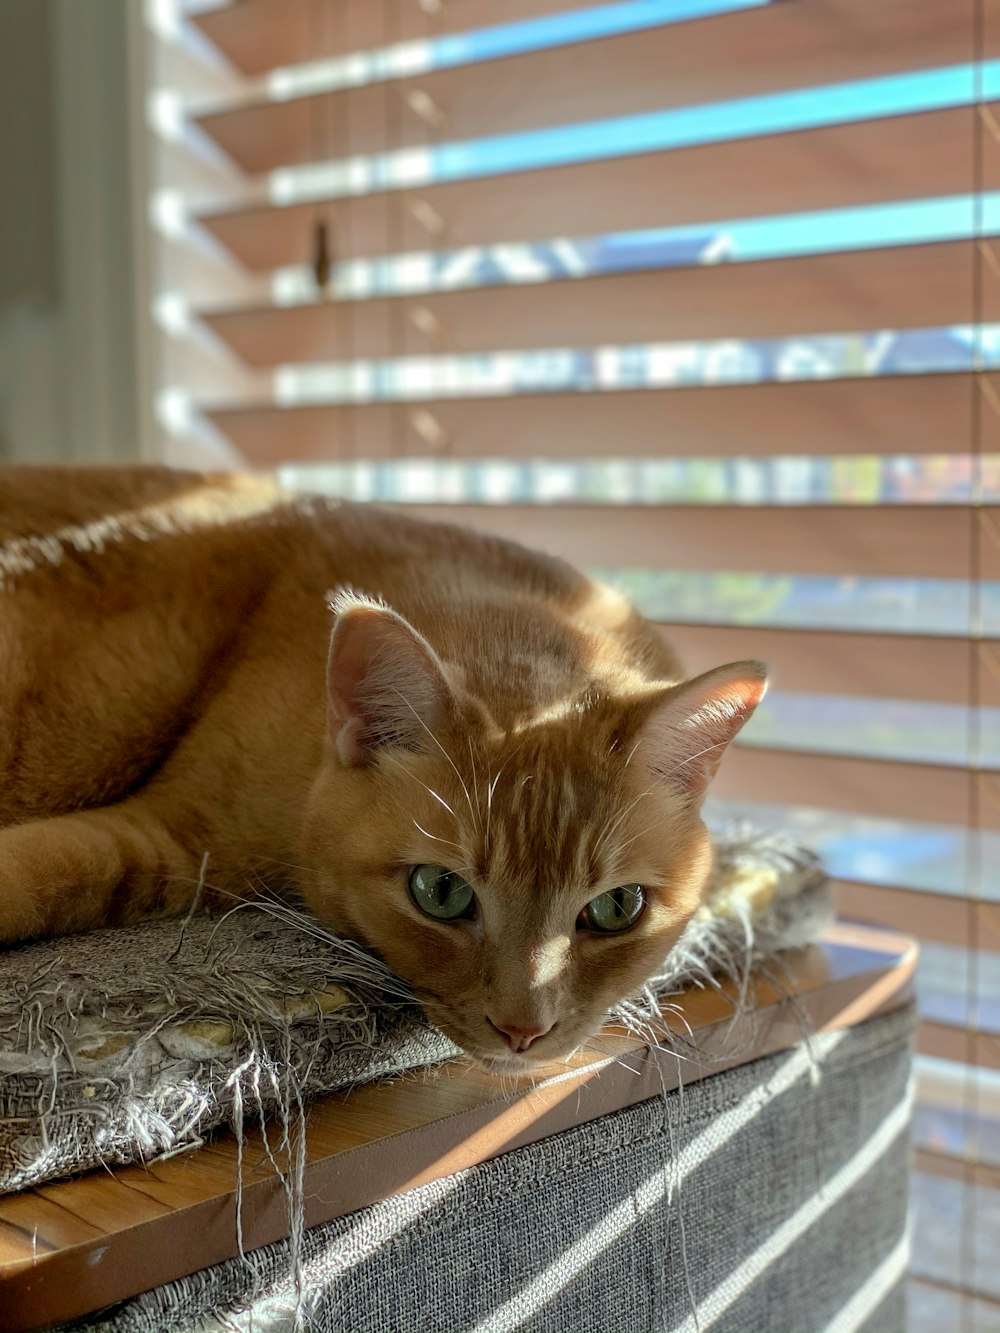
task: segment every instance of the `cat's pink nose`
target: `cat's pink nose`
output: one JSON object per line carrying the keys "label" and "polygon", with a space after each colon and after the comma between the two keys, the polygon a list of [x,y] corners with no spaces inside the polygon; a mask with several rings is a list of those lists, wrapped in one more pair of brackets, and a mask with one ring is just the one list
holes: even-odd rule
{"label": "cat's pink nose", "polygon": [[554,1024],[525,1026],[512,1023],[507,1023],[495,1021],[487,1015],[487,1020],[493,1028],[503,1036],[513,1052],[521,1052],[527,1050],[533,1042],[552,1030]]}

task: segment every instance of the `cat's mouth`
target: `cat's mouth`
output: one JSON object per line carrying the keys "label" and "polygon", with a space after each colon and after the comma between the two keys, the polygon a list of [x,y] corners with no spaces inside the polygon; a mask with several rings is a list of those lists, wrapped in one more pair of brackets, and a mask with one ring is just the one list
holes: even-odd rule
{"label": "cat's mouth", "polygon": [[510,1053],[506,1055],[467,1050],[466,1053],[479,1067],[496,1076],[526,1076],[535,1074],[553,1064],[561,1064],[564,1057],[554,1054],[532,1056],[528,1054],[521,1055]]}
{"label": "cat's mouth", "polygon": [[[529,1075],[551,1065],[562,1064],[570,1053],[580,1045],[579,1040],[567,1045],[564,1032],[554,1034],[553,1029],[561,1025],[557,1022],[540,1038],[523,1051],[482,1043],[484,1034],[489,1040],[490,1033],[471,1033],[467,1023],[457,1021],[453,1012],[440,998],[427,990],[414,988],[419,1002],[427,1018],[456,1043],[474,1064],[495,1075]],[[494,1025],[487,1019],[491,1029],[496,1032]]]}
{"label": "cat's mouth", "polygon": [[530,1049],[523,1051],[485,1047],[476,1042],[454,1038],[466,1054],[476,1065],[495,1075],[536,1075],[540,1072],[564,1068],[567,1060],[585,1043],[586,1033],[569,1043],[562,1034],[551,1046],[543,1040],[533,1044]]}

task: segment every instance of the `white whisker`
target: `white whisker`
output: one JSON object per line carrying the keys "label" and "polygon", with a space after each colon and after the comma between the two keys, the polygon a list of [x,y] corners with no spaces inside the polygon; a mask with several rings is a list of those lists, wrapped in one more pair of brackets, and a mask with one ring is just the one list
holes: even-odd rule
{"label": "white whisker", "polygon": [[478,773],[473,748],[471,734],[467,733],[466,738],[471,768],[472,768],[472,784],[476,799],[476,810],[478,819],[479,784],[478,779]]}
{"label": "white whisker", "polygon": [[457,821],[457,816],[454,810],[437,791],[433,789],[403,763],[387,753],[382,756],[386,761],[393,764],[413,780],[430,796],[442,805],[445,810]]}
{"label": "white whisker", "polygon": [[608,827],[604,829],[594,849],[595,855],[599,854],[604,848],[609,840],[639,802],[649,796],[659,784],[655,781],[632,800],[619,813]]}
{"label": "white whisker", "polygon": [[729,744],[728,740],[723,740],[714,743],[687,757],[668,772],[662,775],[663,779],[667,779],[676,774],[679,770],[703,756],[717,749],[724,748]]}
{"label": "white whisker", "polygon": [[624,766],[626,769],[630,766],[631,762],[641,745],[643,737],[640,737],[632,748],[627,757]]}
{"label": "white whisker", "polygon": [[412,704],[400,690],[396,689],[394,691],[412,712],[418,723],[437,747],[455,774],[464,794],[469,807],[470,813],[477,828],[479,827],[479,816],[467,786],[457,766],[440,741],[426,724]]}
{"label": "white whisker", "polygon": [[414,818],[411,821],[421,834],[428,838],[453,849],[463,858],[466,854],[466,850],[459,844],[451,840],[442,838],[428,831]]}

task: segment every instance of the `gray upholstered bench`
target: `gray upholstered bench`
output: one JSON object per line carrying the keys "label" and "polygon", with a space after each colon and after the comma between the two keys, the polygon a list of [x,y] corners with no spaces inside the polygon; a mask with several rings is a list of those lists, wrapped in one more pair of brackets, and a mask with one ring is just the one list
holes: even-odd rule
{"label": "gray upholstered bench", "polygon": [[[698,1328],[761,1333],[902,1332],[913,953],[907,942],[875,932],[835,927],[821,944],[784,956],[780,990],[759,980],[746,1013],[734,1024],[725,997],[711,988],[686,995],[681,1008],[693,1031],[685,1061],[612,1032],[568,1070],[536,1088],[501,1088],[486,1076],[454,1063],[329,1097],[311,1111],[302,1191],[306,1231],[289,1242],[287,1198],[255,1132],[242,1145],[242,1198],[234,1190],[238,1146],[225,1133],[200,1150],[159,1162],[43,1186],[0,1200],[0,1330],[37,1328],[123,1302],[83,1321],[88,1330],[175,1333],[205,1329],[318,1330],[424,1333],[523,1329],[602,1333]],[[247,1258],[238,1258],[237,1212]]]}

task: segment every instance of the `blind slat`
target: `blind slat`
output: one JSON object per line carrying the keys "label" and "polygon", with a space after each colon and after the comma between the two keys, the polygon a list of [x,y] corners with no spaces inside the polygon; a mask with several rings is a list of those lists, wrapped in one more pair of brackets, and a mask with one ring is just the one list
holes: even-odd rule
{"label": "blind slat", "polygon": [[[325,0],[333,19],[325,23],[315,0],[240,0],[239,4],[226,5],[191,17],[190,21],[245,75],[263,74],[278,66],[292,65],[350,51],[370,49],[391,40],[411,41],[440,33],[456,32],[482,27],[497,21],[497,0],[451,0],[435,8],[421,3],[399,4],[394,15],[374,0]],[[547,14],[594,7],[600,0],[504,0],[503,17],[510,22]]]}
{"label": "blind slat", "polygon": [[969,819],[969,791],[973,782],[979,789],[982,827],[1000,830],[1000,785],[995,774],[970,775],[964,768],[774,749],[739,744],[726,755],[712,789],[720,799],[740,799],[834,811],[861,812],[875,818],[965,826]]}
{"label": "blind slat", "polygon": [[1000,1034],[979,1031],[927,1019],[923,1019],[918,1025],[917,1048],[920,1053],[935,1057],[1000,1071]]}
{"label": "blind slat", "polygon": [[[280,364],[510,349],[607,345],[946,325],[964,321],[971,306],[974,269],[971,242],[942,243],[733,265],[691,267],[402,297],[203,313],[202,318],[248,365],[261,368]],[[1000,287],[998,283],[986,302],[985,319],[1000,319]]]}
{"label": "blind slat", "polygon": [[[584,459],[607,456],[612,447],[632,458],[766,456],[789,453],[812,456],[862,454],[934,454],[967,450],[972,424],[972,376],[960,373],[930,376],[882,377],[600,393],[551,393],[397,403],[287,407],[264,403],[208,409],[207,415],[251,463],[309,462],[336,459],[349,441],[352,456],[374,460],[401,457]],[[989,377],[1000,402],[1000,374]]]}
{"label": "blind slat", "polygon": [[[947,195],[970,190],[973,179],[969,110],[958,108],[575,165],[386,192],[376,191],[322,205],[334,222],[337,259],[405,251],[447,248],[629,230],[879,202],[886,200]],[[199,211],[199,222],[249,270],[264,270],[308,261],[318,204],[250,204]],[[1000,189],[1000,157],[987,161],[985,189]]]}
{"label": "blind slat", "polygon": [[957,893],[953,895],[920,891],[901,886],[839,880],[834,883],[835,899],[839,915],[892,928],[925,940],[961,948],[968,947],[970,938],[978,939],[980,947],[987,950],[1000,951],[1000,903],[975,901]]}
{"label": "blind slat", "polygon": [[[774,664],[773,687],[785,690],[944,702],[963,702],[967,699],[970,645],[964,639],[898,634],[840,633],[811,630],[760,628],[742,625],[704,626],[677,624],[664,627],[663,635],[676,649],[689,675],[697,674],[723,661],[741,657],[755,658]],[[1000,707],[1000,681],[988,675],[982,705]],[[985,642],[984,650],[998,653],[1000,643]]]}
{"label": "blind slat", "polygon": [[[477,528],[544,549],[587,568],[631,568],[750,570],[765,572],[967,578],[970,524],[982,518],[995,526],[999,511],[989,507],[977,512],[963,507],[898,506],[840,507],[806,506],[614,506],[569,504],[541,506],[406,505],[406,513]],[[996,578],[1000,559],[990,536],[984,540],[984,577]]]}
{"label": "blind slat", "polygon": [[[918,1170],[1000,1191],[1000,1166],[989,1162],[971,1161],[960,1155],[954,1155],[943,1151],[926,1149],[917,1146],[914,1156],[914,1166]],[[916,1279],[918,1286],[921,1279]]]}
{"label": "blind slat", "polygon": [[[972,44],[972,10],[969,4],[936,0],[828,0],[823,4],[771,4],[691,22],[682,22],[475,63],[423,72],[416,76],[283,101],[258,103],[201,114],[195,121],[244,170],[251,173],[342,154],[373,154],[390,142],[394,148],[418,147],[441,137],[451,141],[712,102],[959,63],[968,59]],[[416,91],[435,108],[433,128],[419,115],[406,94]]]}

